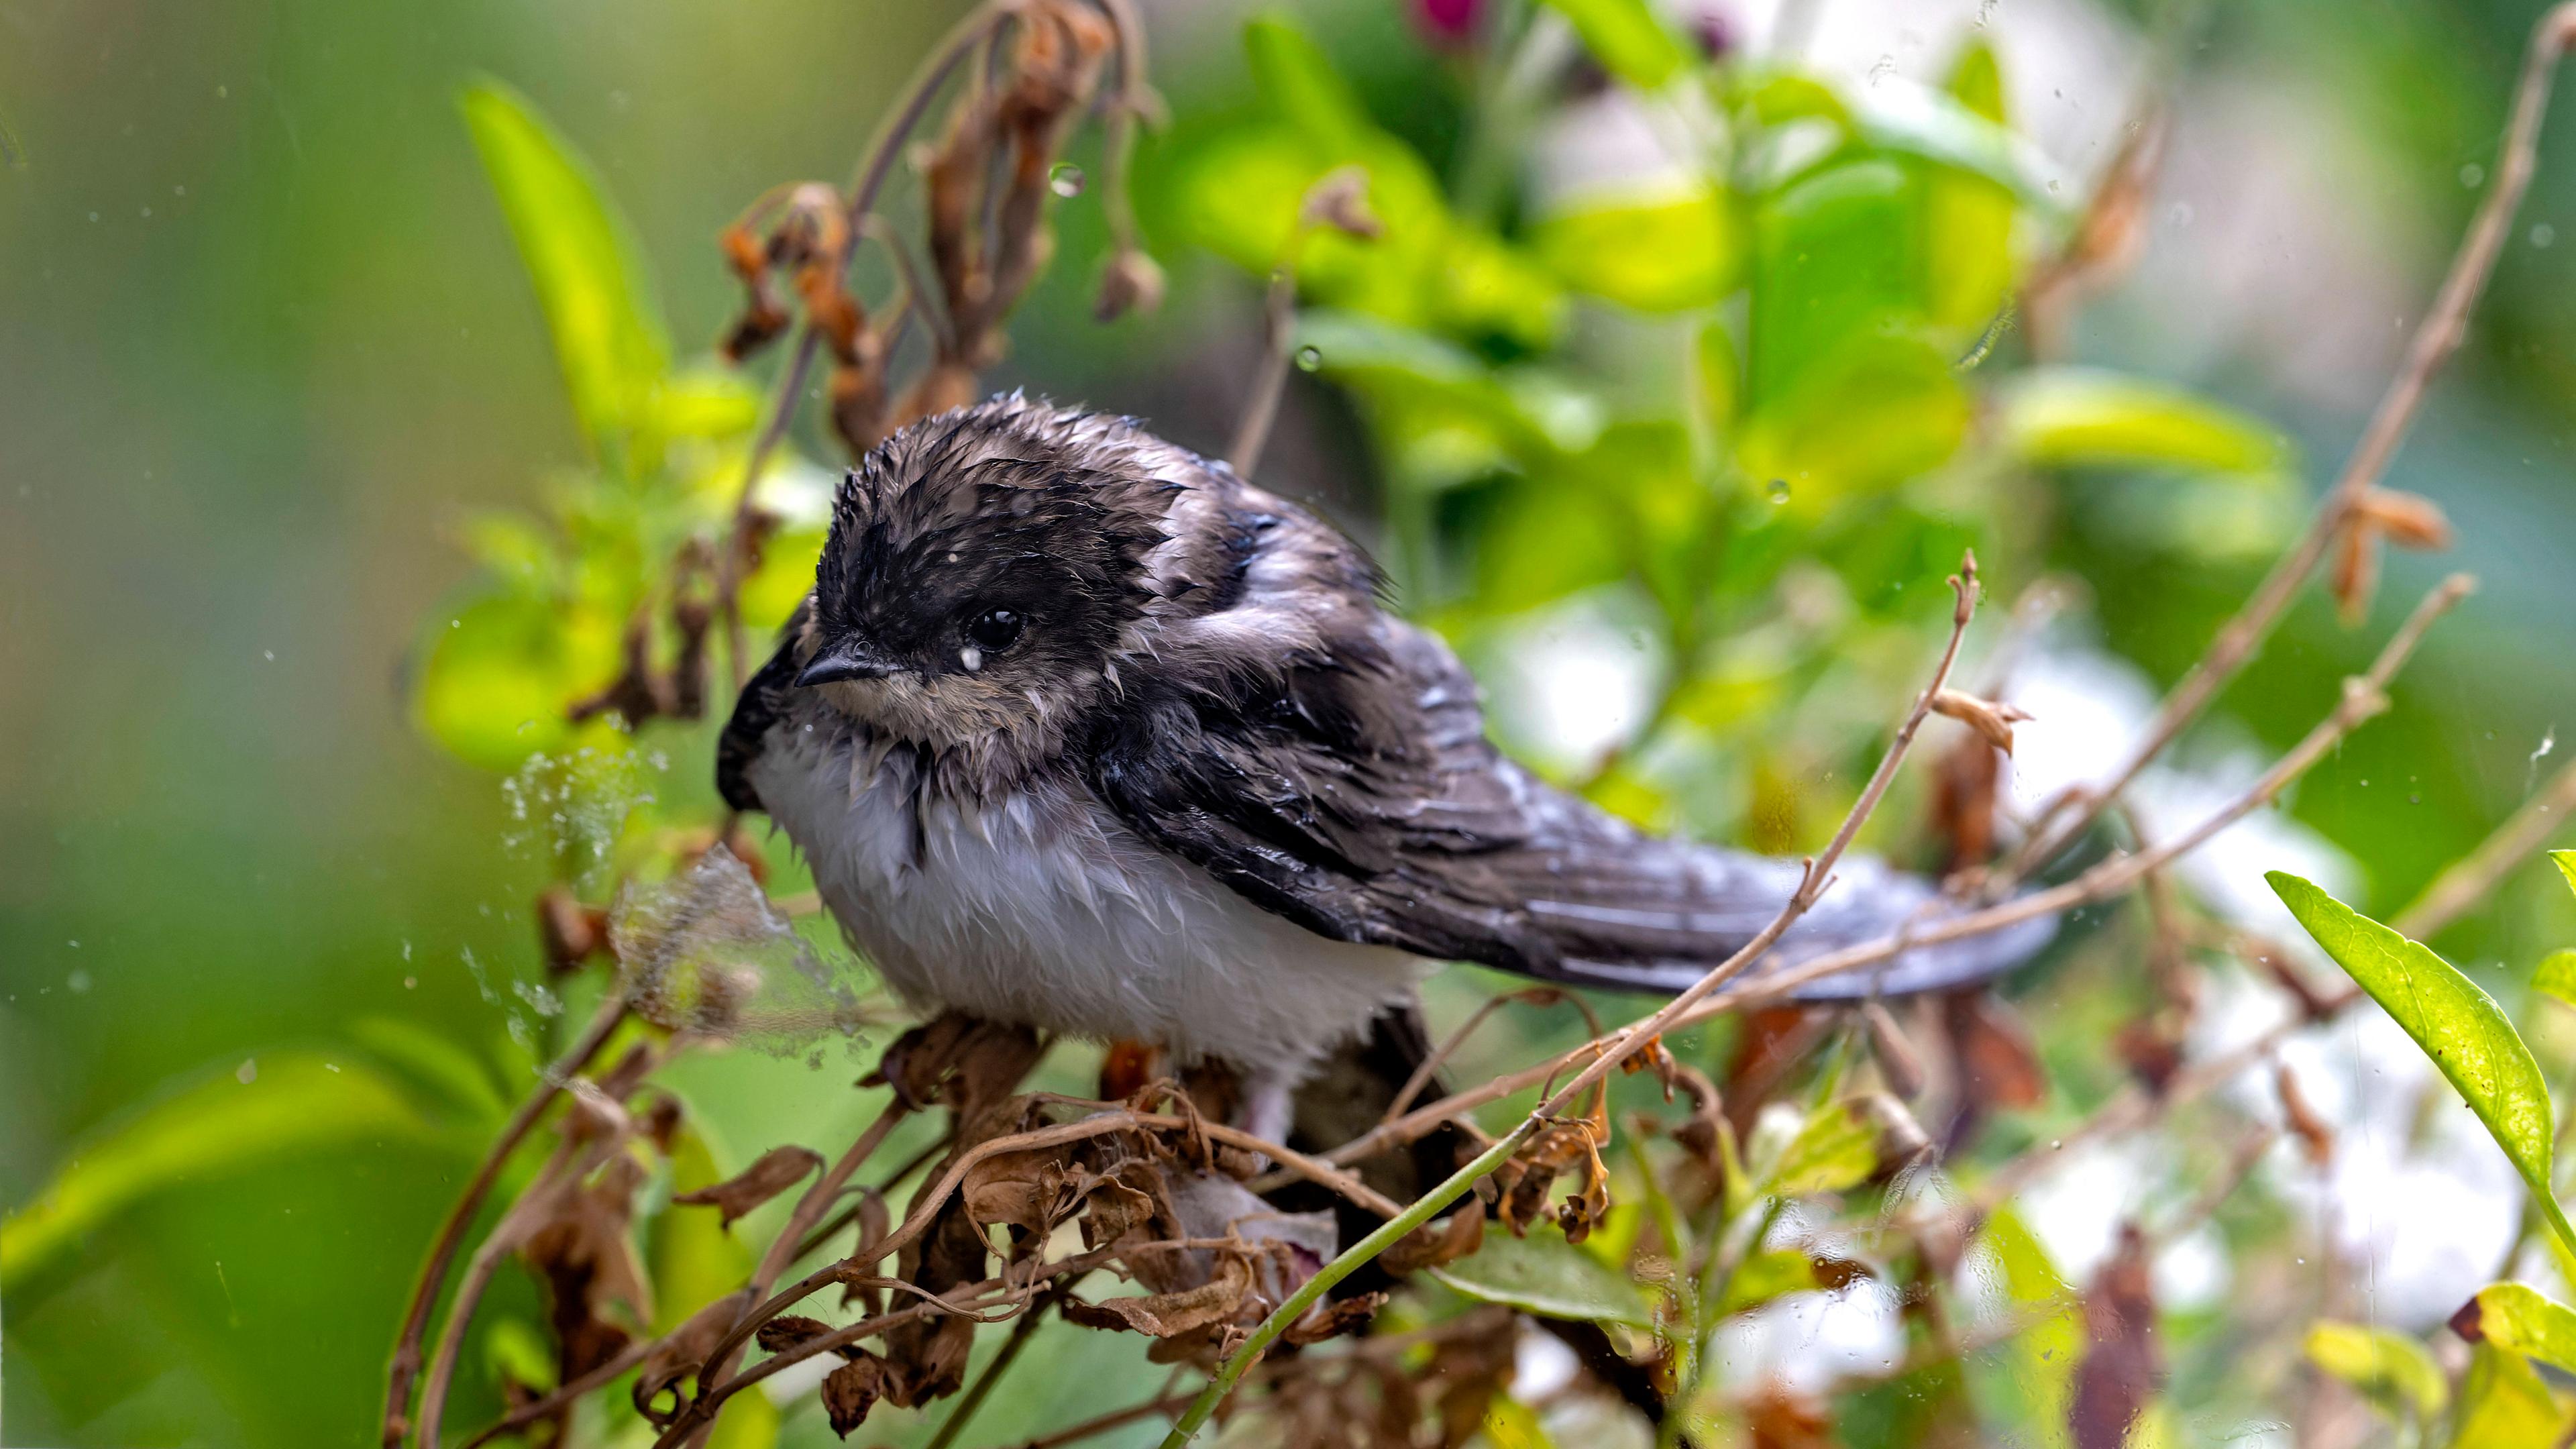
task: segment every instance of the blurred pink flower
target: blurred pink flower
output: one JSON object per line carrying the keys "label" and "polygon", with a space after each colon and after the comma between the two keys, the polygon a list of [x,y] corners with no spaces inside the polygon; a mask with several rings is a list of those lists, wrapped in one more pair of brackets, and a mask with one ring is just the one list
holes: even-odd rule
{"label": "blurred pink flower", "polygon": [[1474,37],[1485,10],[1484,0],[1413,0],[1409,7],[1417,25],[1433,43],[1445,46],[1463,45]]}

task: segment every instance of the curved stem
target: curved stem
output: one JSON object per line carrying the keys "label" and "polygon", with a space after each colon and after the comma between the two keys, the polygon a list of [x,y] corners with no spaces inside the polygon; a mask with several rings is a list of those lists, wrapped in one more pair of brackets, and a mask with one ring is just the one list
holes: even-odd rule
{"label": "curved stem", "polygon": [[466,1232],[506,1163],[568,1080],[585,1067],[625,1017],[628,1004],[612,983],[611,993],[579,1038],[547,1069],[537,1089],[523,1101],[477,1167],[466,1188],[443,1222],[410,1300],[389,1369],[386,1408],[380,1431],[385,1449],[395,1449],[409,1434],[408,1414],[411,1391],[423,1365],[422,1345],[436,1301]]}

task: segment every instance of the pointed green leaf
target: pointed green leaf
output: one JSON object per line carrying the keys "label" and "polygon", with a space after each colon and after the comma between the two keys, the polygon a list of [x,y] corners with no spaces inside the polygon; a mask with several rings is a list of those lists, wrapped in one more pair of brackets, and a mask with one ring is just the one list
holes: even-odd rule
{"label": "pointed green leaf", "polygon": [[2551,859],[2558,867],[2572,890],[2576,890],[2576,850],[2557,850],[2550,852]]}
{"label": "pointed green leaf", "polygon": [[2145,380],[2092,369],[2065,367],[2035,370],[2022,376],[2001,399],[1998,434],[2009,451],[2040,466],[2094,465],[2159,466],[2219,472],[2260,473],[2278,470],[2288,461],[2288,450],[2276,432],[2258,421],[2189,393]]}
{"label": "pointed green leaf", "polygon": [[466,87],[458,101],[544,311],[571,400],[585,434],[601,458],[622,463],[629,433],[652,403],[668,365],[667,337],[627,227],[592,167],[517,94],[493,82]]}
{"label": "pointed green leaf", "polygon": [[1845,1100],[1821,1109],[1806,1119],[1765,1176],[1764,1192],[1789,1197],[1846,1190],[1866,1180],[1877,1169],[1877,1131],[1858,1102]]}
{"label": "pointed green leaf", "polygon": [[1570,22],[1593,57],[1617,78],[1645,90],[1658,90],[1691,62],[1688,51],[1645,0],[1543,0]]}
{"label": "pointed green leaf", "polygon": [[1739,240],[1722,195],[1712,188],[1700,187],[1676,193],[1579,198],[1571,207],[1542,218],[1529,238],[1543,260],[1566,286],[1643,312],[1682,311],[1713,305],[1733,287]]}
{"label": "pointed green leaf", "polygon": [[2310,1327],[2305,1346],[2308,1357],[2323,1370],[2348,1383],[2375,1400],[2427,1420],[2440,1413],[2449,1401],[2448,1379],[2419,1340],[2391,1330],[2353,1323],[2322,1321]]}
{"label": "pointed green leaf", "polygon": [[299,1152],[391,1137],[431,1143],[438,1135],[396,1086],[360,1062],[296,1053],[260,1058],[209,1077],[82,1143],[30,1203],[0,1222],[0,1285],[10,1284],[72,1246],[80,1236],[144,1197]]}
{"label": "pointed green leaf", "polygon": [[[1925,218],[1931,313],[1936,323],[1953,328],[1982,328],[2007,304],[2014,279],[2013,231],[2017,208],[2012,189],[1990,177],[1946,165],[1934,170],[1927,182]],[[1972,44],[1955,65],[1948,92],[1970,113],[2000,127],[2005,116],[2000,70],[1990,45]]]}
{"label": "pointed green leaf", "polygon": [[2576,1245],[2576,1234],[2551,1196],[2553,1113],[2546,1087],[2533,1057],[2500,1008],[2482,989],[2428,948],[2349,908],[2303,878],[2274,870],[2265,877],[2308,933],[2428,1054],[2485,1125],[2528,1184],[2555,1230]]}
{"label": "pointed green leaf", "polygon": [[1566,1240],[1554,1226],[1540,1225],[1521,1238],[1498,1229],[1488,1232],[1477,1252],[1430,1273],[1442,1283],[1470,1297],[1547,1316],[1648,1327],[1654,1323],[1654,1308],[1642,1290],[1625,1274],[1605,1265]]}
{"label": "pointed green leaf", "polygon": [[2535,971],[2532,984],[2534,988],[2568,1005],[2576,1006],[2576,949],[2560,949],[2543,959]]}

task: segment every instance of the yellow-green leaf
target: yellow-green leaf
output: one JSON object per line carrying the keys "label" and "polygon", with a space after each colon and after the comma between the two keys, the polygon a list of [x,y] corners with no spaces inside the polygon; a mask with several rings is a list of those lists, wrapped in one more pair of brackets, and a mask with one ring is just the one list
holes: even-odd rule
{"label": "yellow-green leaf", "polygon": [[[433,616],[413,700],[417,721],[435,740],[468,762],[494,769],[513,769],[535,752],[559,749],[581,734],[566,718],[567,707],[582,691],[603,685],[617,673],[617,634],[610,621],[563,617],[557,607],[542,597],[513,592],[492,594]],[[604,734],[608,726],[594,723],[587,732]]]}
{"label": "yellow-green leaf", "polygon": [[2477,1350],[2461,1387],[2459,1412],[2450,1449],[2526,1449],[2558,1443],[2569,1416],[2527,1358],[2482,1344]]}
{"label": "yellow-green leaf", "polygon": [[1431,1272],[1437,1280],[1470,1297],[1548,1316],[1649,1327],[1654,1321],[1653,1307],[1642,1290],[1623,1273],[1605,1265],[1566,1240],[1554,1226],[1540,1224],[1522,1238],[1500,1230],[1488,1232],[1477,1252]]}
{"label": "yellow-green leaf", "polygon": [[2308,1357],[2321,1369],[2350,1384],[2368,1396],[2395,1409],[2409,1410],[2419,1419],[2428,1420],[2446,1408],[2449,1395],[2448,1379],[2423,1345],[2413,1337],[2380,1327],[2322,1320],[2311,1327],[2305,1345]]}
{"label": "yellow-green leaf", "polygon": [[[2017,208],[2012,190],[1992,178],[1946,165],[1935,170],[1927,182],[1925,221],[1931,316],[1939,325],[1955,328],[1983,328],[2007,302],[2014,281],[2013,229]],[[1972,44],[1956,63],[1949,85],[1950,94],[1970,113],[2000,127],[2005,117],[2000,71],[1990,45]]]}
{"label": "yellow-green leaf", "polygon": [[1588,198],[1538,221],[1530,242],[1565,286],[1642,311],[1682,311],[1713,305],[1733,287],[1739,247],[1723,197],[1712,188],[1699,187],[1676,194]]}
{"label": "yellow-green leaf", "polygon": [[2532,984],[2534,988],[2568,1005],[2576,1006],[2576,949],[2561,949],[2544,958],[2535,970]]}
{"label": "yellow-green leaf", "polygon": [[27,1205],[0,1222],[0,1286],[15,1283],[130,1205],[148,1196],[299,1153],[356,1142],[396,1138],[431,1143],[439,1136],[399,1089],[360,1061],[294,1053],[260,1057],[223,1071],[129,1117],[74,1148],[65,1163]]}
{"label": "yellow-green leaf", "polygon": [[1721,1317],[1750,1309],[1790,1293],[1813,1290],[1819,1287],[1812,1260],[1801,1250],[1784,1248],[1759,1250],[1749,1254],[1727,1282],[1717,1312]]}
{"label": "yellow-green leaf", "polygon": [[2567,1372],[2576,1373],[2576,1311],[2552,1301],[2525,1283],[2502,1282],[2482,1288],[2451,1324],[2463,1337],[2490,1342],[2500,1349],[2534,1358]]}
{"label": "yellow-green leaf", "polygon": [[1997,429],[2004,446],[2027,461],[2044,466],[2090,465],[2159,466],[2222,472],[2258,473],[2282,468],[2289,451],[2277,433],[2256,420],[2183,391],[2141,379],[2090,369],[2066,367],[2035,370],[2023,376],[2001,398]]}
{"label": "yellow-green leaf", "polygon": [[2551,859],[2557,865],[2572,891],[2576,891],[2576,850],[2557,850],[2550,852]]}
{"label": "yellow-green leaf", "polygon": [[600,457],[622,462],[629,433],[653,403],[669,361],[666,337],[637,249],[593,168],[516,93],[492,81],[466,87],[458,101],[544,312],[567,388],[581,426]]}
{"label": "yellow-green leaf", "polygon": [[2554,1113],[2536,1061],[2500,1008],[2482,989],[2428,948],[2353,910],[2302,878],[2274,870],[2265,877],[2303,927],[2428,1054],[2484,1124],[2528,1184],[2554,1229],[2576,1246],[2576,1236],[2551,1194]]}
{"label": "yellow-green leaf", "polygon": [[1808,1117],[1764,1175],[1764,1193],[1790,1197],[1845,1190],[1864,1181],[1877,1169],[1877,1131],[1858,1102],[1844,1101],[1823,1108]]}
{"label": "yellow-green leaf", "polygon": [[1691,62],[1687,50],[1645,0],[1543,0],[1571,23],[1589,52],[1613,75],[1641,89],[1658,90]]}

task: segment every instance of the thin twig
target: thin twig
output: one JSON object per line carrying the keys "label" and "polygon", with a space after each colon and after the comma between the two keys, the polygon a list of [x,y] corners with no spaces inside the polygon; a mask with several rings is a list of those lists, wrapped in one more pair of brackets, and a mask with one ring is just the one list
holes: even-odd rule
{"label": "thin twig", "polygon": [[2241,611],[2218,632],[2208,649],[2166,696],[2138,744],[2108,781],[2052,803],[2000,879],[2015,878],[2045,863],[2075,839],[2191,723],[2262,646],[2305,582],[2323,560],[2365,494],[2386,473],[2434,377],[2465,337],[2469,317],[2490,277],[2535,168],[2538,141],[2557,63],[2576,40],[2576,4],[2561,4],[2541,18],[2526,52],[2498,162],[2496,180],[2470,223],[2431,308],[2412,336],[2404,362],[2379,401],[2343,469],[2301,538],[2274,566]]}
{"label": "thin twig", "polygon": [[2487,895],[2501,877],[2521,864],[2565,822],[2569,811],[2576,808],[2576,762],[2571,762],[2517,809],[2513,815],[2473,851],[2445,869],[2397,918],[2406,934],[2420,938],[2434,934]]}
{"label": "thin twig", "polygon": [[1957,596],[1951,633],[1931,679],[1905,716],[1880,763],[1823,853],[1807,862],[1800,886],[1771,922],[1748,943],[1657,1012],[1601,1041],[1592,1063],[1544,1101],[1513,1130],[1416,1202],[1320,1269],[1257,1326],[1188,1407],[1163,1441],[1163,1449],[1183,1449],[1271,1344],[1343,1278],[1421,1226],[1468,1191],[1615,1069],[1638,1046],[1653,1042],[1702,1001],[1761,957],[1814,903],[1834,879],[1832,869],[1883,796],[1956,661],[1976,601],[1975,562],[1970,554],[1951,581]]}
{"label": "thin twig", "polygon": [[1399,1118],[1431,1080],[1436,1071],[1461,1046],[1486,1019],[1506,1003],[1517,1002],[1541,1005],[1570,1000],[1584,1015],[1594,1038],[1604,1035],[1598,1016],[1588,1002],[1557,987],[1536,986],[1495,994],[1487,999],[1418,1065],[1382,1115],[1381,1124]]}
{"label": "thin twig", "polygon": [[641,1364],[659,1342],[648,1338],[636,1338],[608,1361],[557,1388],[553,1392],[514,1409],[464,1441],[457,1449],[472,1449],[566,1410],[587,1394],[610,1383]]}
{"label": "thin twig", "polygon": [[628,1003],[613,984],[609,995],[585,1030],[545,1072],[537,1086],[514,1113],[471,1176],[463,1193],[442,1223],[409,1303],[389,1369],[386,1407],[381,1429],[384,1449],[395,1449],[409,1434],[410,1393],[423,1365],[423,1343],[436,1301],[465,1235],[505,1164],[569,1080],[584,1068],[625,1018]]}
{"label": "thin twig", "polygon": [[1029,1340],[1044,1321],[1047,1312],[1061,1291],[1037,1302],[1020,1315],[996,1356],[975,1383],[968,1388],[925,1449],[949,1449],[989,1396],[999,1381],[1014,1364]]}

